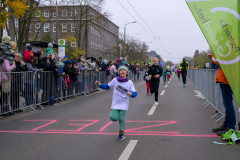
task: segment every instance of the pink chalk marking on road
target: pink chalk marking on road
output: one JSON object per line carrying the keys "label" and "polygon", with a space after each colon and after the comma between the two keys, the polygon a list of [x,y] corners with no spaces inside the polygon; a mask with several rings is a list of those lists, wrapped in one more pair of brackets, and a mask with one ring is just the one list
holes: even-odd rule
{"label": "pink chalk marking on road", "polygon": [[30,121],[28,122],[39,121],[37,122],[41,121],[39,122],[46,121],[52,121],[36,128],[32,129],[34,131],[49,125],[56,122],[58,120],[22,120],[25,121]]}
{"label": "pink chalk marking on road", "polygon": [[99,132],[101,132],[107,127],[114,122],[111,121],[110,122],[100,129]]}
{"label": "pink chalk marking on road", "polygon": [[162,134],[178,134],[178,132],[164,132],[150,131],[125,131],[126,134],[126,132],[131,133],[146,133],[153,134],[151,133],[155,134],[153,133],[159,134],[157,133]]}
{"label": "pink chalk marking on road", "polygon": [[[91,132],[93,133],[89,132],[55,132],[33,131],[0,131],[0,133],[17,133],[34,134],[64,134],[81,135],[118,135],[118,133],[107,133]],[[138,134],[126,133],[126,135],[133,135],[138,136],[136,135],[143,136],[147,136],[145,135],[153,136],[157,136],[174,137],[200,137],[198,138],[202,137],[209,138],[214,137],[218,137],[218,138],[221,136],[213,135],[190,135],[174,134],[149,134],[151,133],[147,134],[148,133],[142,134]]]}
{"label": "pink chalk marking on road", "polygon": [[[173,124],[177,122],[175,121],[158,121],[161,122],[165,122],[162,124],[154,125],[142,127],[136,128],[125,130],[125,132],[127,132],[141,129],[150,128],[158,126],[162,126],[170,124]],[[132,122],[152,122],[150,121],[129,121]],[[156,121],[155,121],[153,122],[158,122]],[[127,122],[129,122],[128,120]]]}
{"label": "pink chalk marking on road", "polygon": [[87,127],[96,123],[100,121],[101,120],[70,120],[71,122],[75,121],[79,121],[77,122],[81,121],[85,122],[85,121],[89,122],[90,121],[94,121],[92,123],[86,124],[68,124],[71,125],[82,126],[84,126],[76,130],[53,130],[51,129],[46,131],[62,132],[70,132],[68,131],[73,132],[78,132]]}

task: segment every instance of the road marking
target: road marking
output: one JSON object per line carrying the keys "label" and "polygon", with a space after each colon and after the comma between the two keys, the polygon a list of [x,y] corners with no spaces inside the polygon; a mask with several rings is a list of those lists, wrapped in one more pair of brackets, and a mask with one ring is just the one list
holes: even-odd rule
{"label": "road marking", "polygon": [[132,152],[138,141],[139,140],[131,140],[123,152],[118,160],[128,160]]}
{"label": "road marking", "polygon": [[169,85],[164,86],[167,88],[168,86]]}
{"label": "road marking", "polygon": [[160,95],[162,95],[160,96],[164,95],[165,91],[166,90],[163,90]]}
{"label": "road marking", "polygon": [[153,105],[148,114],[149,115],[153,115],[153,114],[157,107],[156,105]]}

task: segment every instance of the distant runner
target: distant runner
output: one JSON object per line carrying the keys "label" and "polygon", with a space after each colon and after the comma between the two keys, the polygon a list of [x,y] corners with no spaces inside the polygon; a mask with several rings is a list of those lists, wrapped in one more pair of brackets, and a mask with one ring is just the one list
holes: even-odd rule
{"label": "distant runner", "polygon": [[182,79],[184,88],[186,85],[186,80],[187,72],[189,68],[189,66],[188,61],[187,63],[185,58],[183,58],[183,63],[182,61],[179,65],[180,70],[181,68]]}

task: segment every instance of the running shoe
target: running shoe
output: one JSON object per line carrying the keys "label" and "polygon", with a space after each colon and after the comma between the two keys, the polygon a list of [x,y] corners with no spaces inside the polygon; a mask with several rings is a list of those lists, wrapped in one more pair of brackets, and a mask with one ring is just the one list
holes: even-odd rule
{"label": "running shoe", "polygon": [[158,102],[155,101],[154,105],[157,106],[158,106]]}
{"label": "running shoe", "polygon": [[149,96],[149,93],[146,94]]}
{"label": "running shoe", "polygon": [[184,87],[186,87],[186,84],[183,84]]}
{"label": "running shoe", "polygon": [[224,131],[228,129],[226,127],[222,125],[223,126],[221,126],[217,128],[211,129],[214,131],[212,132],[218,133],[220,131]]}
{"label": "running shoe", "polygon": [[119,133],[119,137],[117,139],[118,141],[123,140],[126,138],[125,135],[120,135]]}

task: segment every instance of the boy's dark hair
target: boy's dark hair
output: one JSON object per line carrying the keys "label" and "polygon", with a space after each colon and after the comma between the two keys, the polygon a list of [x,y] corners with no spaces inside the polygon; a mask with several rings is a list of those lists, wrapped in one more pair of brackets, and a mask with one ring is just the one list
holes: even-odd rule
{"label": "boy's dark hair", "polygon": [[100,65],[101,61],[99,58],[97,61],[96,59],[96,64],[99,65]]}
{"label": "boy's dark hair", "polygon": [[39,58],[41,56],[42,52],[41,51],[37,51],[36,56]]}

